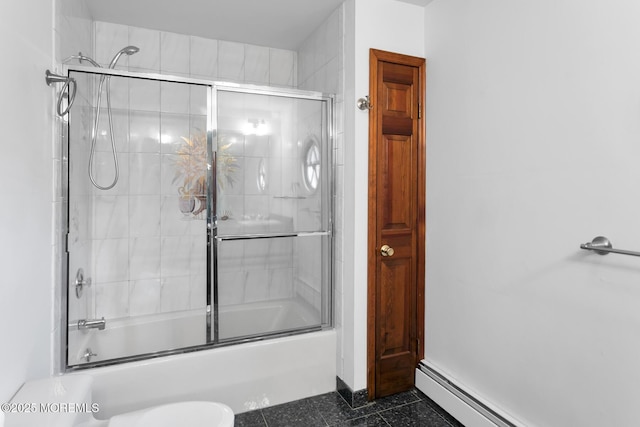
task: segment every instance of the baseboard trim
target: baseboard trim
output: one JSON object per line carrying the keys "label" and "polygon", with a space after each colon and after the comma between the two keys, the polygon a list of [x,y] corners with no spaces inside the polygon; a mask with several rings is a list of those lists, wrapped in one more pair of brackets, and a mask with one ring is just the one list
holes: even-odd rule
{"label": "baseboard trim", "polygon": [[470,427],[519,427],[518,423],[501,413],[461,387],[423,359],[416,370],[416,387],[434,401],[465,426]]}
{"label": "baseboard trim", "polygon": [[367,405],[369,403],[366,389],[355,391],[352,390],[340,377],[336,376],[336,389],[342,397],[349,405],[352,409],[356,409],[363,406]]}

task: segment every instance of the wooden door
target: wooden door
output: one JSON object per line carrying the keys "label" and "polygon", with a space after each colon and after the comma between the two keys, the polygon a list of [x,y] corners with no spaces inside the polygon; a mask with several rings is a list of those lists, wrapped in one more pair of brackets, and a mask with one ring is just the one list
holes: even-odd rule
{"label": "wooden door", "polygon": [[415,369],[423,354],[424,312],[425,180],[425,156],[424,125],[421,111],[423,104],[425,59],[390,53],[372,49],[370,53],[370,95],[371,101],[369,137],[369,196],[368,313],[368,395],[370,399],[381,397],[411,389],[414,385]]}

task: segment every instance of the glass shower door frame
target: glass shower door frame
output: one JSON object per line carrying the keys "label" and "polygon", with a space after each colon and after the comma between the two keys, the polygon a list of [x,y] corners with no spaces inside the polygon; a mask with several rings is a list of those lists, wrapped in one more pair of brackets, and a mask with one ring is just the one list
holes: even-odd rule
{"label": "glass shower door frame", "polygon": [[[211,343],[219,345],[233,344],[242,341],[249,341],[260,338],[251,336],[238,339],[225,340],[220,338],[219,327],[219,279],[217,266],[219,247],[224,241],[231,241],[307,237],[328,237],[328,271],[323,271],[322,283],[329,283],[322,291],[328,293],[322,300],[321,321],[319,325],[302,328],[283,329],[273,333],[259,336],[284,336],[324,329],[333,326],[333,277],[334,273],[333,250],[333,227],[335,184],[334,179],[334,163],[333,152],[334,146],[335,124],[334,95],[295,89],[266,87],[249,84],[241,84],[225,82],[215,82],[211,88],[210,94],[211,107],[210,112],[212,127],[212,172],[211,176],[213,180],[212,191],[211,222],[206,226],[210,233],[210,243],[211,254],[210,265],[214,266],[211,278],[212,326],[209,337]],[[324,127],[328,153],[326,157],[327,167],[323,168],[327,174],[328,193],[326,202],[329,206],[328,223],[325,230],[314,232],[266,233],[219,235],[218,231],[217,204],[218,175],[216,171],[217,145],[217,139],[220,134],[219,124],[217,111],[219,92],[233,92],[241,94],[262,95],[323,102],[327,105],[324,118],[328,124]]]}
{"label": "glass shower door frame", "polygon": [[[334,99],[332,95],[287,88],[276,88],[244,84],[239,84],[167,75],[124,71],[78,65],[69,65],[64,67],[65,74],[76,72],[87,74],[151,80],[161,82],[190,84],[204,87],[207,93],[206,135],[208,160],[207,165],[206,214],[206,243],[207,247],[206,280],[206,336],[202,344],[187,347],[163,350],[152,353],[137,354],[100,361],[77,364],[70,364],[68,351],[69,305],[68,295],[72,290],[69,266],[69,246],[68,242],[70,182],[69,177],[69,138],[68,121],[62,124],[67,129],[63,149],[65,153],[62,164],[63,170],[63,217],[67,226],[61,239],[64,243],[62,273],[64,286],[61,299],[64,312],[61,318],[61,327],[60,368],[61,372],[78,370],[138,360],[142,360],[160,355],[167,355],[254,340],[264,338],[260,337],[220,342],[218,331],[218,285],[217,264],[219,243],[224,239],[248,239],[309,236],[315,235],[328,237],[329,247],[328,259],[329,269],[322,281],[327,284],[327,296],[323,297],[322,322],[313,330],[333,327],[333,255],[332,228],[334,212],[333,199],[335,193],[333,177]],[[216,210],[217,204],[216,143],[218,135],[217,106],[217,99],[219,91],[247,93],[322,101],[326,103],[326,138],[329,145],[326,171],[329,185],[327,200],[329,206],[328,227],[324,232],[310,233],[273,234],[266,236],[218,236]],[[294,329],[280,331],[270,336],[289,335],[306,332],[306,330]]]}

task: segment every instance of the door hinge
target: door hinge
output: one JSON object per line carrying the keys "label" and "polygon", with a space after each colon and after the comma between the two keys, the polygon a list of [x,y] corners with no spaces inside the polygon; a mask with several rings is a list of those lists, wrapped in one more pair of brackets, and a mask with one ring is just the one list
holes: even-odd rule
{"label": "door hinge", "polygon": [[418,119],[422,118],[421,117],[421,103],[418,103]]}

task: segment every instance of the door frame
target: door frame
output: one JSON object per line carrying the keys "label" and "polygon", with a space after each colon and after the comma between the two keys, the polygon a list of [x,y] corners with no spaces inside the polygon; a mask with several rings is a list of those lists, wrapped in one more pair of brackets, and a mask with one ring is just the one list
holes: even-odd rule
{"label": "door frame", "polygon": [[424,108],[426,80],[426,60],[422,58],[374,49],[370,49],[370,60],[369,93],[371,109],[369,109],[369,134],[368,141],[369,147],[368,202],[368,237],[367,324],[367,383],[368,399],[373,400],[375,396],[376,378],[376,321],[378,314],[376,310],[376,277],[379,251],[377,247],[377,174],[378,170],[377,157],[377,147],[378,137],[376,133],[380,125],[376,111],[377,97],[378,63],[389,62],[418,68],[418,101],[419,105],[417,145],[418,157],[417,207],[416,218],[417,235],[416,250],[416,334],[418,341],[416,348],[416,360],[421,360],[424,356],[425,282],[425,237],[426,175],[426,136]]}

